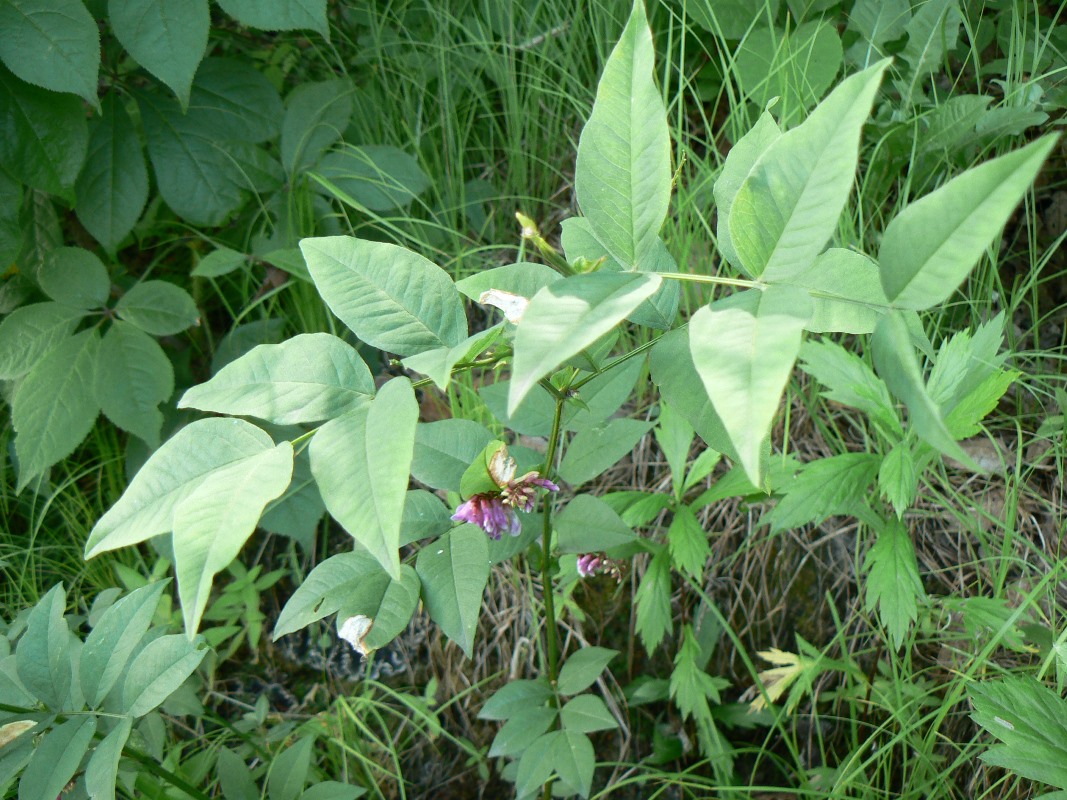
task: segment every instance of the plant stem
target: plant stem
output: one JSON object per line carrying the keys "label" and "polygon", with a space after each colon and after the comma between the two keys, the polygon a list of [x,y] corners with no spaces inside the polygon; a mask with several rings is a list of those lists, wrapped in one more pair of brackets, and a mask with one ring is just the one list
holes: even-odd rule
{"label": "plant stem", "polygon": [[[546,623],[546,656],[548,676],[554,689],[558,676],[558,663],[559,657],[552,582],[550,570],[551,510],[551,501],[546,497],[543,508],[542,552],[541,567]],[[548,478],[553,468],[561,433],[561,421],[565,398],[561,396],[556,398],[552,427],[547,449],[545,461],[541,471],[542,477]]]}

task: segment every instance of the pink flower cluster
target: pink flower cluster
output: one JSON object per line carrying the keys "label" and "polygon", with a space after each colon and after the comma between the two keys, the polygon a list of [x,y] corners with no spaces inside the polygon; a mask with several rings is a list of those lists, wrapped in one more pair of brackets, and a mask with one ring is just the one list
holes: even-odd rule
{"label": "pink flower cluster", "polygon": [[528,513],[534,509],[536,489],[541,488],[554,492],[560,490],[557,485],[532,470],[518,478],[514,477],[516,466],[514,460],[508,457],[506,448],[502,448],[491,460],[490,475],[499,488],[498,491],[475,494],[459,506],[452,520],[480,525],[492,539],[499,540],[504,532],[516,537],[521,532],[521,524],[516,512],[521,511]]}

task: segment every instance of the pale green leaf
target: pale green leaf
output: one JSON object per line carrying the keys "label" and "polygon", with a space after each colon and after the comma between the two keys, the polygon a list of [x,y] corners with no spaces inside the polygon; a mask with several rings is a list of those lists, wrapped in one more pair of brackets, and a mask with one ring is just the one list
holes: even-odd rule
{"label": "pale green leaf", "polygon": [[671,585],[669,552],[664,548],[650,560],[634,598],[636,609],[636,630],[648,652],[655,650],[673,627],[673,614],[671,606]]}
{"label": "pale green leaf", "polygon": [[32,757],[23,774],[19,784],[18,800],[49,800],[60,797],[67,784],[75,774],[93,738],[97,722],[95,716],[79,715],[68,719],[48,732],[38,744]]}
{"label": "pale green leaf", "polygon": [[266,433],[250,423],[236,419],[212,418],[194,422],[186,426],[156,450],[136,475],[120,499],[95,525],[86,544],[86,557],[90,558],[103,552],[136,543],[173,530],[173,513],[176,506],[202,483],[210,479],[216,470],[274,448],[274,443]]}
{"label": "pale green leaf", "polygon": [[429,377],[440,390],[445,391],[451,382],[453,369],[460,363],[469,363],[494,344],[501,335],[503,324],[498,324],[474,334],[452,347],[436,348],[402,359],[404,366]]}
{"label": "pale green leaf", "polygon": [[119,720],[117,724],[95,748],[85,770],[85,780],[86,792],[92,800],[114,800],[118,768],[123,749],[131,733],[132,721],[129,716]]}
{"label": "pale green leaf", "polygon": [[563,734],[559,731],[554,731],[545,734],[534,740],[524,751],[518,763],[516,778],[516,797],[523,798],[530,796],[544,785],[554,771],[554,748],[557,738]]}
{"label": "pale green leaf", "polygon": [[19,478],[16,491],[20,492],[32,480],[58,461],[70,454],[91,430],[100,410],[92,393],[86,389],[92,386],[100,339],[95,329],[89,329],[64,340],[41,359],[19,385],[12,401],[11,417],[17,435],[15,445],[19,466]]}
{"label": "pale green leaf", "polygon": [[316,31],[326,37],[328,33],[326,14],[327,0],[218,0],[220,7],[227,13],[244,25],[270,31],[309,29]]}
{"label": "pale green leaf", "polygon": [[689,17],[700,26],[724,39],[742,39],[748,31],[768,18],[772,19],[776,17],[779,6],[779,0],[767,0],[762,4],[758,15],[754,14],[751,0],[695,0],[686,4],[685,8]]}
{"label": "pale green leaf", "polygon": [[600,427],[582,429],[571,441],[559,466],[559,475],[570,484],[577,486],[587,482],[601,474],[630,452],[653,427],[656,423],[616,417]]}
{"label": "pale green leaf", "polygon": [[531,299],[539,290],[563,278],[559,272],[544,264],[529,262],[520,262],[482,271],[456,282],[456,287],[463,295],[477,302],[483,293],[491,289],[497,289]]}
{"label": "pale green leaf", "polygon": [[579,353],[613,328],[659,288],[661,280],[657,275],[633,273],[594,273],[574,276],[554,283],[538,292],[531,301],[517,330],[515,340],[515,357],[508,399],[508,414],[512,414],[537,382],[570,357]]}
{"label": "pale green leaf", "polygon": [[288,600],[277,620],[273,635],[274,640],[299,630],[314,622],[338,611],[347,603],[359,600],[364,597],[382,597],[390,579],[376,559],[364,550],[356,550],[329,557],[316,566]]}
{"label": "pale green leaf", "polygon": [[919,477],[915,456],[909,446],[904,442],[900,442],[883,458],[877,476],[881,494],[892,506],[898,518],[902,518],[905,511],[910,508],[916,497]]}
{"label": "pale green leaf", "polygon": [[348,126],[353,110],[353,86],[347,79],[338,78],[316,83],[303,83],[288,95],[282,125],[280,148],[282,163],[287,173],[294,174],[314,167],[326,149],[338,140]]}
{"label": "pale green leaf", "polygon": [[13,178],[41,191],[72,199],[71,189],[85,160],[88,143],[88,126],[83,103],[77,97],[53,93],[22,82],[0,65],[0,129],[4,132],[0,139],[0,162]]}
{"label": "pale green leaf", "polygon": [[958,0],[927,0],[917,6],[915,13],[905,26],[908,37],[901,55],[902,60],[910,66],[912,74],[911,85],[913,86],[928,73],[934,71],[942,61],[945,51],[955,48],[962,16],[958,7]]}
{"label": "pale green leaf", "polygon": [[[644,359],[635,357],[593,377],[579,389],[572,392],[572,401],[565,406],[560,424],[565,430],[582,431],[602,425],[608,418],[615,414],[630,397],[645,366]],[[589,375],[580,373],[579,378],[584,380]]]}
{"label": "pale green leaf", "polygon": [[585,494],[579,494],[568,502],[567,506],[554,518],[553,523],[558,535],[558,549],[560,553],[585,553],[606,550],[631,543],[636,537],[633,531],[612,508],[599,498]]}
{"label": "pale green leaf", "polygon": [[136,284],[120,298],[115,307],[118,316],[146,332],[155,336],[173,335],[199,324],[199,312],[191,296],[175,284],[160,280],[147,280]]}
{"label": "pale green leaf", "polygon": [[616,46],[605,64],[592,113],[581,134],[575,172],[575,191],[580,206],[596,237],[619,262],[628,268],[642,266],[655,246],[669,205],[671,188],[670,139],[664,103],[653,79],[655,52],[643,2],[637,1]]}
{"label": "pale green leaf", "polygon": [[488,541],[485,533],[480,527],[468,524],[458,527],[439,539],[426,545],[420,550],[416,560],[416,570],[422,582],[424,603],[431,618],[439,625],[446,636],[458,645],[470,659],[473,655],[474,638],[482,602],[482,594],[489,577]]}
{"label": "pale green leaf", "polygon": [[849,15],[849,28],[857,31],[876,51],[884,43],[900,38],[906,31],[906,27],[911,18],[911,9],[907,0],[857,0]]}
{"label": "pale green leaf", "polygon": [[386,212],[408,207],[414,199],[425,192],[432,184],[415,157],[395,147],[384,145],[371,145],[357,146],[347,145],[325,155],[319,163],[316,171],[346,194],[371,211]]}
{"label": "pale green leaf", "polygon": [[172,89],[184,108],[188,105],[191,86],[198,66],[207,48],[210,17],[207,0],[109,0],[108,9],[110,23],[115,35],[126,50],[139,64]]}
{"label": "pale green leaf", "polygon": [[758,487],[763,481],[762,450],[800,347],[803,330],[810,316],[810,302],[799,289],[774,285],[764,292],[737,294],[710,307],[700,308],[690,322],[690,347],[694,365],[751,481]]}
{"label": "pale green leaf", "polygon": [[103,98],[101,115],[91,120],[87,156],[74,187],[77,200],[75,208],[78,219],[90,234],[108,251],[113,253],[135,225],[148,199],[149,183],[143,149],[136,129],[118,93],[110,92]]}
{"label": "pale green leaf", "polygon": [[1014,771],[1024,778],[1049,784],[1067,791],[1067,702],[1055,691],[1028,676],[1011,675],[1002,679],[968,684],[967,690],[974,708],[971,719],[1000,741],[979,756],[986,763]]}
{"label": "pale green leaf", "polygon": [[356,350],[337,337],[324,333],[298,334],[280,344],[262,344],[225,366],[210,381],[188,389],[177,404],[179,408],[192,408],[234,415],[257,417],[279,425],[317,422],[334,418],[368,404],[374,395],[374,383],[370,371]]}
{"label": "pale green leaf", "polygon": [[698,580],[702,579],[705,565],[711,554],[708,535],[691,509],[683,505],[676,508],[668,533],[669,550],[672,563],[676,568],[689,574]]}
{"label": "pale green leaf", "polygon": [[69,338],[84,314],[83,310],[51,302],[45,302],[24,306],[13,311],[0,324],[0,380],[12,380],[23,376],[39,363],[41,359]]}
{"label": "pale green leaf", "polygon": [[231,750],[223,747],[218,750],[216,769],[219,780],[219,787],[223,796],[229,800],[261,800],[260,790],[255,784],[251,771],[242,759]]}
{"label": "pale green leaf", "polygon": [[79,677],[83,693],[89,706],[95,709],[103,701],[125,669],[130,657],[148,630],[167,582],[161,581],[139,588],[111,605],[102,615],[85,640],[80,656]]}
{"label": "pale green leaf", "polygon": [[61,711],[70,691],[72,679],[71,646],[71,634],[64,616],[66,597],[62,584],[57,584],[33,607],[27,619],[26,628],[15,650],[16,667],[20,681],[33,695],[54,711]]}
{"label": "pale green leaf", "polygon": [[831,515],[855,515],[866,503],[867,490],[874,481],[882,459],[876,454],[859,452],[819,459],[808,463],[792,481],[775,489],[785,495],[763,521],[770,522],[772,533],[811,524],[819,524]]}
{"label": "pale green leaf", "polygon": [[219,469],[176,504],[173,514],[173,554],[179,594],[187,636],[194,637],[208,601],[214,576],[232,562],[253,532],[268,502],[281,495],[290,483],[293,466],[293,447],[288,441],[273,448]]}
{"label": "pale green leaf", "polygon": [[200,648],[199,643],[190,641],[183,634],[163,635],[152,641],[134,657],[126,676],[122,691],[122,710],[133,717],[143,716],[167,700],[185,681],[194,672],[208,652],[207,648]]}
{"label": "pale green leaf", "polygon": [[459,294],[447,272],[423,257],[400,246],[343,236],[303,239],[300,245],[317,288],[331,310],[364,342],[380,349],[406,356],[443,346],[453,347],[467,338],[466,320]]}
{"label": "pale green leaf", "polygon": [[414,454],[411,471],[413,477],[431,488],[458,491],[464,472],[478,458],[493,439],[493,435],[482,424],[466,419],[454,418],[418,424],[415,436]]}
{"label": "pale green leaf", "polygon": [[594,646],[581,648],[568,656],[559,673],[557,688],[560,693],[566,695],[575,695],[583,691],[593,684],[604,671],[609,663],[620,653],[616,650]]}
{"label": "pale green leaf", "polygon": [[141,438],[151,447],[158,447],[163,416],[158,407],[160,403],[170,398],[174,390],[174,376],[171,362],[155,340],[129,323],[116,320],[103,337],[96,367],[95,396],[104,414],[117,426]]}
{"label": "pale green leaf", "polygon": [[968,275],[993,238],[997,236],[1028,189],[1057,140],[1057,136],[1047,136],[1016,151],[984,163],[965,172],[937,190],[905,207],[887,226],[879,252],[881,279],[887,298],[898,308],[921,310],[944,302]]}
{"label": "pale green leaf", "polygon": [[743,272],[745,268],[732,243],[729,224],[732,206],[738,191],[755,166],[759,158],[768,147],[781,136],[781,131],[770,113],[763,112],[753,127],[734,144],[727,156],[722,169],[714,185],[714,196],[716,208],[716,245],[723,258]]}
{"label": "pale green leaf", "polygon": [[828,399],[863,411],[886,430],[897,436],[902,436],[902,428],[887,387],[861,358],[835,343],[827,341],[817,342],[808,341],[803,344],[800,354],[800,367],[829,390],[821,394]]}
{"label": "pale green leaf", "polygon": [[380,594],[364,591],[343,598],[344,602],[339,611],[337,622],[339,628],[347,618],[362,614],[370,619],[372,626],[363,639],[364,646],[371,651],[389,645],[408,625],[418,605],[421,585],[419,577],[412,567],[402,564],[400,580],[390,580]]}
{"label": "pale green leaf", "polygon": [[267,777],[268,797],[272,800],[297,800],[306,782],[311,763],[312,751],[315,740],[314,736],[304,736],[291,745],[282,748],[271,761]]}
{"label": "pale green leaf", "polygon": [[804,289],[811,296],[813,311],[805,330],[816,333],[837,332],[860,334],[872,333],[879,317],[888,310],[888,303],[880,282],[878,266],[868,257],[860,253],[840,248],[830,248],[817,256],[811,268],[785,282]]}
{"label": "pale green leaf", "polygon": [[371,404],[330,421],[317,432],[310,446],[312,471],[328,510],[353,538],[374,555],[392,577],[399,579],[399,543],[400,527],[413,455],[418,408],[410,382],[405,378],[395,378],[382,387]]}
{"label": "pale green leaf", "polygon": [[223,276],[247,265],[248,259],[245,255],[226,247],[221,247],[213,251],[199,261],[190,274],[196,277],[204,277],[211,278]]}
{"label": "pale green leaf", "polygon": [[694,436],[694,430],[682,415],[663,402],[660,408],[660,413],[654,433],[655,438],[666,460],[671,474],[672,491],[676,498],[680,496],[686,468]]}
{"label": "pale green leaf", "polygon": [[560,711],[561,720],[564,729],[581,733],[587,733],[604,730],[613,730],[618,727],[618,723],[600,697],[595,695],[580,695],[569,700]]}
{"label": "pale green leaf", "polygon": [[864,559],[863,570],[866,574],[865,605],[868,612],[878,608],[879,617],[889,633],[894,648],[900,648],[911,624],[916,620],[918,613],[917,601],[925,596],[918,569],[914,547],[908,531],[901,522],[892,518],[877,534],[877,539]]}
{"label": "pale green leaf", "polygon": [[949,456],[977,471],[982,471],[960,446],[948,429],[940,409],[927,392],[921,369],[910,339],[905,322],[899,313],[895,312],[881,317],[872,338],[871,346],[874,362],[879,375],[885,382],[891,392],[908,407],[908,424],[922,439],[945,455]]}
{"label": "pale green leaf", "polygon": [[519,679],[505,683],[488,699],[478,714],[478,719],[491,720],[508,720],[521,714],[524,709],[544,706],[554,695],[544,680]]}
{"label": "pale green leaf", "polygon": [[0,59],[23,80],[52,91],[78,94],[92,105],[97,105],[97,85],[100,62],[100,39],[97,24],[80,0],[5,0],[0,6]]}
{"label": "pale green leaf", "polygon": [[571,730],[564,730],[557,735],[552,749],[552,762],[561,780],[577,791],[584,798],[589,796],[596,763],[595,755],[591,741],[585,734]]}
{"label": "pale green leaf", "polygon": [[873,99],[889,62],[884,61],[841,82],[801,125],[783,134],[768,145],[738,190],[730,210],[730,239],[747,273],[770,280],[792,276],[808,269],[836,230],[837,224],[854,182],[862,127],[869,115]]}

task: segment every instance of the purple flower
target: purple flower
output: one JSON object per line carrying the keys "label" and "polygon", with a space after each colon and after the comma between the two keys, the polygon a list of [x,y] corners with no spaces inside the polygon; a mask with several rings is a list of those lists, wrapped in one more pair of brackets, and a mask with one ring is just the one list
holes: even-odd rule
{"label": "purple flower", "polygon": [[620,581],[622,574],[620,568],[620,563],[608,558],[602,553],[586,553],[578,556],[577,565],[577,571],[580,577],[589,578],[598,575],[609,575]]}
{"label": "purple flower", "polygon": [[516,462],[509,457],[506,446],[502,446],[493,456],[489,465],[489,475],[499,488],[497,492],[486,492],[473,495],[459,506],[452,520],[480,525],[492,539],[498,540],[505,531],[516,537],[522,530],[516,511],[528,513],[535,507],[536,489],[541,488],[551,491],[559,491],[559,487],[548,479],[541,477],[537,471],[531,471],[515,479]]}

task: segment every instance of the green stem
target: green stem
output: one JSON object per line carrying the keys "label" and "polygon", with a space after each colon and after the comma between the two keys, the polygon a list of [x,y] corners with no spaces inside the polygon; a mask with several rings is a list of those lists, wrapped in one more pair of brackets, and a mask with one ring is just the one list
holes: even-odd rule
{"label": "green stem", "polygon": [[749,280],[687,273],[675,273],[657,272],[652,274],[659,275],[662,279],[733,286],[763,290],[767,288],[767,284],[762,282]]}
{"label": "green stem", "polygon": [[[558,663],[559,657],[552,582],[550,570],[551,510],[551,501],[546,497],[543,509],[542,552],[541,567],[546,623],[546,651],[547,669],[550,682],[554,689],[558,676]],[[565,400],[562,396],[556,399],[551,433],[548,443],[545,461],[541,471],[542,477],[548,478],[553,469],[561,432],[561,421]]]}

